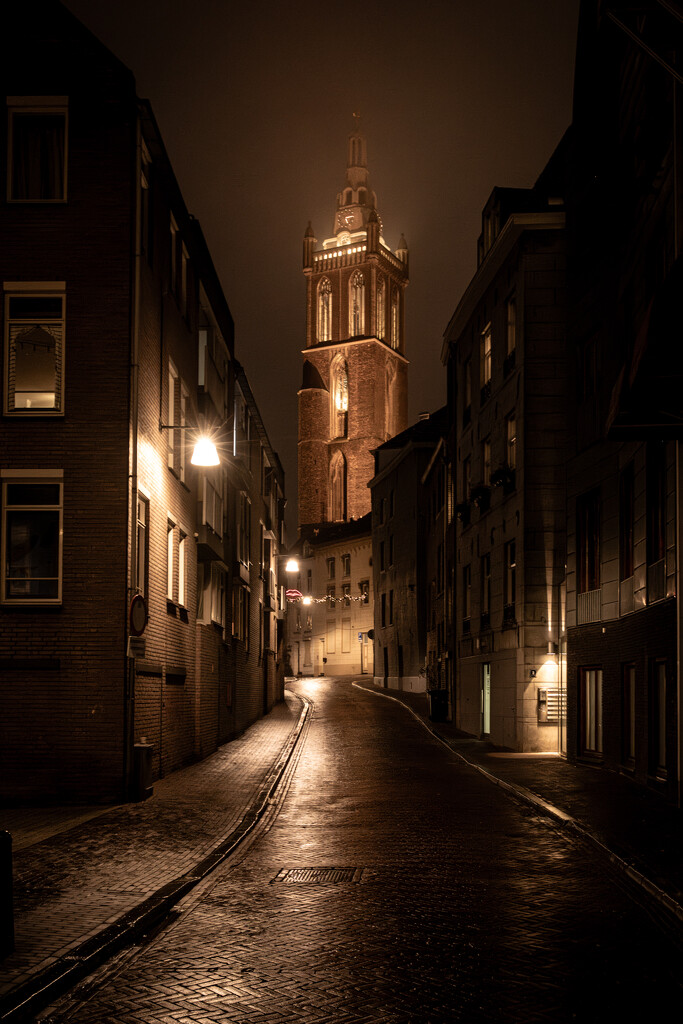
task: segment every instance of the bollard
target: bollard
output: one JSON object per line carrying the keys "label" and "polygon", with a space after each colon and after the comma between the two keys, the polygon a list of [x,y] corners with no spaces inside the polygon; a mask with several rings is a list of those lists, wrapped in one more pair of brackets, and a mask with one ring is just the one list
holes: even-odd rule
{"label": "bollard", "polygon": [[0,960],[14,951],[13,877],[12,854],[12,835],[7,831],[0,831]]}

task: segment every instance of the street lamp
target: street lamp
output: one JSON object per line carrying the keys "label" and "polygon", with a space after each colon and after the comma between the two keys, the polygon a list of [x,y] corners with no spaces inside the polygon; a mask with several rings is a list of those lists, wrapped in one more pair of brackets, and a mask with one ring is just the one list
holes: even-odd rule
{"label": "street lamp", "polygon": [[[207,435],[200,435],[195,442],[191,459],[191,464],[200,467],[214,467],[220,465],[220,461],[215,443]],[[159,423],[159,430],[180,430],[193,429],[187,424],[165,424]]]}

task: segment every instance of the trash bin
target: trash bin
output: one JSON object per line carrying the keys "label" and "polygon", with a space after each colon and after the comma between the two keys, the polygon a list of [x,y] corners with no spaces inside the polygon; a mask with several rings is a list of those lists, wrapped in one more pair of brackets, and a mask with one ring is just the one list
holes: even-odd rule
{"label": "trash bin", "polygon": [[445,689],[433,689],[428,690],[429,708],[429,718],[433,721],[446,721],[448,713],[448,691]]}
{"label": "trash bin", "polygon": [[142,742],[134,744],[133,774],[132,783],[132,800],[141,801],[145,800],[153,795],[152,772],[152,757],[153,745]]}

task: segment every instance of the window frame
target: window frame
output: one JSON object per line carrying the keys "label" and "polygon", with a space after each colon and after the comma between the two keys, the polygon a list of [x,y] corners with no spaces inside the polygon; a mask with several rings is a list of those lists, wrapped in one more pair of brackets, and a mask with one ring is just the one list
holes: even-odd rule
{"label": "window frame", "polygon": [[[7,100],[7,167],[6,198],[8,203],[22,205],[31,204],[64,205],[68,200],[68,173],[69,105],[67,96],[9,96]],[[47,115],[63,116],[64,124],[62,164],[62,195],[48,198],[37,197],[17,198],[13,196],[14,184],[14,119],[16,115],[24,116]]]}
{"label": "window frame", "polygon": [[[2,524],[0,546],[0,604],[9,607],[23,607],[58,606],[62,604],[63,596],[63,537],[64,501],[63,470],[11,470],[0,470]],[[57,593],[55,597],[27,597],[7,596],[8,566],[7,540],[9,532],[7,526],[7,517],[9,510],[14,509],[28,511],[44,509],[57,512]],[[16,505],[8,505],[7,490],[14,483],[26,485],[56,485],[59,489],[59,504],[36,503],[34,506],[26,502]]]}
{"label": "window frame", "polygon": [[[3,390],[3,414],[10,417],[42,417],[52,418],[64,416],[65,392],[65,374],[66,310],[66,283],[62,281],[3,281],[3,302],[4,321],[3,335],[4,347]],[[14,392],[10,387],[11,351],[13,344],[10,339],[11,327],[23,322],[36,325],[36,318],[18,317],[12,318],[10,314],[11,301],[16,298],[29,297],[38,299],[60,297],[62,312],[59,322],[55,317],[42,317],[43,323],[59,324],[61,339],[55,338],[55,408],[34,408],[11,407],[10,396]],[[58,340],[60,345],[59,352],[57,348]]]}

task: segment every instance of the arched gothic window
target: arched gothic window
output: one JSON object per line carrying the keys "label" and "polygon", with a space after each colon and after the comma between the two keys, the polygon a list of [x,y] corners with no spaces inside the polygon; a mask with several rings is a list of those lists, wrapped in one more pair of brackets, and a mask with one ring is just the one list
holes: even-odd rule
{"label": "arched gothic window", "polygon": [[399,330],[399,298],[397,288],[392,289],[391,310],[391,346],[394,350],[399,348],[400,335]]}
{"label": "arched gothic window", "polygon": [[379,283],[377,290],[376,313],[376,337],[382,340],[385,337],[386,319],[386,284],[383,278]]}
{"label": "arched gothic window", "polygon": [[331,340],[332,291],[330,281],[326,278],[322,278],[318,285],[317,293],[317,338],[319,342],[326,342]]}
{"label": "arched gothic window", "polygon": [[348,411],[348,372],[347,365],[342,356],[338,356],[332,364],[330,378],[331,416],[331,434],[333,438],[347,436]]}
{"label": "arched gothic window", "polygon": [[330,464],[329,475],[329,520],[333,522],[346,520],[346,463],[342,453],[338,451],[333,454]]}
{"label": "arched gothic window", "polygon": [[360,271],[356,271],[352,276],[349,283],[349,336],[354,337],[364,334],[365,314],[365,288],[364,277]]}

